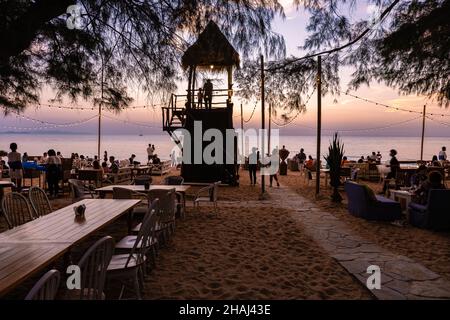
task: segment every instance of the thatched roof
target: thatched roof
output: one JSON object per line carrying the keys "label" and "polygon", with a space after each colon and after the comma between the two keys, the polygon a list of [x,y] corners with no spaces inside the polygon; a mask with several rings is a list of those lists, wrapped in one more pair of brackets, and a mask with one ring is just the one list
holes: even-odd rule
{"label": "thatched roof", "polygon": [[182,58],[182,65],[184,69],[186,69],[191,66],[195,66],[199,69],[209,69],[213,64],[215,72],[224,69],[229,66],[234,66],[239,67],[240,60],[239,55],[219,28],[216,23],[210,21],[203,32],[199,36],[196,42],[186,50]]}

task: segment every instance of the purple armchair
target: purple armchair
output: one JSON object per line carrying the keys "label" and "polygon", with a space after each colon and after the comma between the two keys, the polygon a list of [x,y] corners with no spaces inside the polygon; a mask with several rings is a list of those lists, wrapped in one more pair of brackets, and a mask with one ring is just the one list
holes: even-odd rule
{"label": "purple armchair", "polygon": [[437,230],[450,230],[450,190],[430,190],[428,197],[427,205],[422,205],[415,203],[411,203],[409,206],[409,222],[414,226],[422,228]]}
{"label": "purple armchair", "polygon": [[369,195],[365,187],[355,182],[347,181],[345,184],[345,189],[348,199],[348,209],[349,213],[355,216],[363,218],[367,220],[390,221],[399,220],[401,217],[401,207],[399,203],[387,198],[381,196],[377,196],[373,200]]}

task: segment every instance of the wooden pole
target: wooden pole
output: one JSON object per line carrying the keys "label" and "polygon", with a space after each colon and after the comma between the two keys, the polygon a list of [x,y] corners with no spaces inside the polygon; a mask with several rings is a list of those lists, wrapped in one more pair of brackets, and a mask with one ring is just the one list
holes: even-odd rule
{"label": "wooden pole", "polygon": [[269,105],[269,114],[268,131],[268,152],[271,152],[271,125],[272,109],[272,102],[270,102]]}
{"label": "wooden pole", "polygon": [[[265,85],[264,64],[264,57],[265,56],[261,55],[261,106],[262,120],[261,118],[262,124],[262,134],[263,132],[261,139],[261,150],[260,157],[262,160],[265,156],[265,139],[264,135],[265,125]],[[265,192],[265,176],[261,174],[261,198],[264,198]]]}
{"label": "wooden pole", "polygon": [[100,162],[101,146],[101,125],[102,107],[104,95],[104,64],[102,60],[101,79],[101,100],[99,105],[98,116],[98,140],[97,153],[98,159]]}
{"label": "wooden pole", "polygon": [[426,116],[426,105],[424,105],[423,110],[423,118],[422,129],[421,146],[421,155],[420,160],[423,161],[424,149],[424,142],[425,134]]}
{"label": "wooden pole", "polygon": [[243,107],[242,102],[240,106],[241,110],[241,133],[242,137],[241,142],[241,155],[242,157],[241,161],[244,161],[243,157],[245,153],[244,150],[244,128]]}
{"label": "wooden pole", "polygon": [[321,88],[322,80],[322,60],[320,54],[318,57],[318,63],[317,86],[317,105],[318,109],[317,114],[317,142],[316,165],[316,196],[318,196],[320,192],[320,171],[321,167],[320,163],[321,157],[321,100],[322,92]]}

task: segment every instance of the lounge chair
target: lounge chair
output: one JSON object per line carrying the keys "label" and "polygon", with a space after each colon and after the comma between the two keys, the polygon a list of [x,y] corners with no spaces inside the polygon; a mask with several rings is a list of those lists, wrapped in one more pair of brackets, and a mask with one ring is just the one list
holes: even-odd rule
{"label": "lounge chair", "polygon": [[399,220],[401,217],[401,204],[390,199],[380,196],[376,196],[363,185],[349,181],[345,182],[345,189],[348,199],[348,209],[349,213],[355,216],[363,218],[367,220],[390,221]]}
{"label": "lounge chair", "polygon": [[414,226],[422,228],[437,230],[443,230],[450,229],[450,190],[430,190],[428,197],[427,205],[422,205],[412,202],[409,206],[409,222]]}

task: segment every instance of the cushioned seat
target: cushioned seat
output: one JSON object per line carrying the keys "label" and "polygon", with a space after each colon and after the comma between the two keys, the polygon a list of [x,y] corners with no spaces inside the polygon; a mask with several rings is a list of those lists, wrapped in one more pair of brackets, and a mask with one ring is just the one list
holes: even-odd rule
{"label": "cushioned seat", "polygon": [[430,190],[428,197],[427,205],[423,205],[415,203],[410,203],[409,208],[409,221],[412,225],[417,227],[438,230],[450,230],[450,190],[437,190]]}
{"label": "cushioned seat", "polygon": [[349,213],[355,216],[363,218],[367,220],[388,221],[393,221],[401,218],[401,205],[397,202],[381,196],[375,196],[369,193],[366,186],[354,182],[348,181],[345,184],[345,189],[348,199],[348,209]]}

